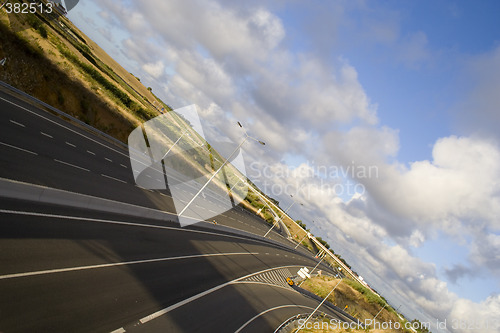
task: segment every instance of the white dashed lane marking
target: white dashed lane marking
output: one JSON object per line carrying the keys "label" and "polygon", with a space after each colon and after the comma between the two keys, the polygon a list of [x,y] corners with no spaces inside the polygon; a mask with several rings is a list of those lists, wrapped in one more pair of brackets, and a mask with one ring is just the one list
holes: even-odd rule
{"label": "white dashed lane marking", "polygon": [[113,177],[103,174],[101,174],[101,176],[114,180],[119,182],[124,183],[126,184],[127,182]]}
{"label": "white dashed lane marking", "polygon": [[40,134],[49,138],[53,138],[54,137],[46,133],[42,132],[40,132]]}
{"label": "white dashed lane marking", "polygon": [[77,169],[83,170],[89,172],[90,170],[73,164],[62,161],[55,159],[54,160],[54,161],[65,165],[70,166],[74,168],[79,168]]}
{"label": "white dashed lane marking", "polygon": [[17,122],[13,120],[10,120],[10,122],[18,126],[25,128],[26,126],[24,124]]}

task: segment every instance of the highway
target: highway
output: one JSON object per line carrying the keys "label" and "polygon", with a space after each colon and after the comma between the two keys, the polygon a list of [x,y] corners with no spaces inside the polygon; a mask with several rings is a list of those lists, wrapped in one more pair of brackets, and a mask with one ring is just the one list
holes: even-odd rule
{"label": "highway", "polygon": [[[172,201],[167,190],[146,190],[135,185],[126,149],[10,95],[0,90],[0,178],[69,192],[167,212],[173,217],[170,221],[81,208],[58,203],[40,202],[4,196],[0,200],[0,332],[272,332],[279,324],[295,314],[310,312],[318,303],[298,293],[285,284],[285,277],[295,274],[301,266],[314,267],[317,262],[305,249],[293,249],[293,244],[279,234],[272,231],[271,240],[260,238],[270,227],[262,220],[238,207],[216,217],[218,226],[203,222],[182,229],[176,221]],[[336,318],[343,317],[324,307],[325,312]],[[208,198],[206,204],[216,204],[216,199]],[[321,264],[323,271],[329,268]]]}
{"label": "highway", "polygon": [[[175,212],[172,199],[168,190],[147,190],[136,185],[133,177],[127,149],[105,140],[19,100],[12,100],[12,97],[0,92],[0,106],[2,113],[0,120],[0,146],[2,153],[0,157],[0,177],[46,186],[156,209],[168,212]],[[247,211],[238,206],[223,215],[229,226],[260,235],[265,234],[269,227],[262,220],[249,215]],[[211,200],[206,204],[215,204],[218,200]]]}

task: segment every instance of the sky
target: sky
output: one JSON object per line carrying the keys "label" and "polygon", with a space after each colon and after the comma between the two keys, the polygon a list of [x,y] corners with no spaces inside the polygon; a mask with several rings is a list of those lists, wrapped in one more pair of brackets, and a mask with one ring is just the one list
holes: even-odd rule
{"label": "sky", "polygon": [[304,221],[315,235],[320,236],[380,293],[409,317],[432,323],[447,321],[446,329],[431,328],[433,332],[469,332],[458,325],[465,321],[481,332],[497,332],[500,308],[500,137],[497,129],[500,122],[500,1],[260,1],[207,0],[203,1],[167,1],[85,0],[67,15],[75,24],[168,104],[175,108],[196,104],[202,114],[236,140],[236,121],[240,121],[251,135],[267,143],[264,149],[249,142],[245,147],[248,176],[268,194],[278,199],[284,209],[294,201],[302,203],[291,210],[292,217]]}

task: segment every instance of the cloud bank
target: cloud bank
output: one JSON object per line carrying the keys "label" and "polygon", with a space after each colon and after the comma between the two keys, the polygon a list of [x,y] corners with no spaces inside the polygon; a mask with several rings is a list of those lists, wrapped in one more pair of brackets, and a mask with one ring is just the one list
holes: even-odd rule
{"label": "cloud bank", "polygon": [[[449,290],[447,283],[439,278],[436,266],[417,257],[413,252],[441,232],[469,250],[468,258],[445,271],[450,281],[477,274],[490,274],[500,280],[500,151],[495,134],[479,135],[482,124],[498,118],[498,93],[499,49],[489,55],[471,60],[468,66],[477,76],[477,84],[462,107],[462,119],[478,119],[468,123],[470,131],[438,139],[432,146],[432,159],[403,163],[398,161],[399,130],[382,125],[377,113],[378,107],[368,96],[359,80],[357,70],[341,54],[326,59],[325,52],[339,47],[337,38],[325,39],[331,43],[317,53],[315,47],[295,46],[286,21],[259,2],[252,5],[229,4],[224,1],[149,1],[138,4],[116,0],[104,0],[97,4],[106,15],[100,15],[112,26],[126,31],[128,37],[121,42],[121,50],[138,68],[162,98],[175,107],[196,103],[204,115],[220,128],[226,128],[230,137],[235,133],[222,115],[243,122],[254,136],[267,142],[268,151],[250,149],[248,154],[262,166],[276,171],[283,170],[291,177],[258,178],[256,183],[269,181],[275,188],[292,190],[334,242],[333,248],[357,254],[355,267],[363,267],[370,281],[391,286],[391,293],[420,307],[431,317],[452,320],[461,318],[490,323],[500,311],[500,297],[494,294],[479,303],[461,298]],[[426,35],[419,30],[405,37],[398,30],[398,20],[377,19],[369,25],[377,28],[358,36],[394,49],[395,60],[413,69],[432,58]],[[282,161],[289,156],[327,166],[376,168],[376,175],[366,176],[329,177],[318,173],[311,163],[286,164]],[[362,185],[365,191],[351,194],[351,200],[342,200],[332,188],[347,181]],[[338,14],[328,25],[332,32],[347,22],[343,14],[352,10],[351,5],[337,5]],[[450,331],[467,333],[467,329],[447,327]],[[482,332],[497,332],[495,328],[483,327]],[[324,35],[325,31],[316,30],[318,36]]]}

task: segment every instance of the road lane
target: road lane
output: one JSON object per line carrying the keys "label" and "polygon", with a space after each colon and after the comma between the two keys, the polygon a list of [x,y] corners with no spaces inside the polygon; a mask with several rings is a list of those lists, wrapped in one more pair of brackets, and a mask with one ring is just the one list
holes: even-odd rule
{"label": "road lane", "polygon": [[[0,306],[0,331],[13,332],[40,331],[111,331],[170,305],[226,282],[257,271],[286,264],[312,266],[315,261],[291,250],[286,251],[257,241],[182,228],[170,228],[93,222],[89,220],[68,219],[7,213],[3,212],[0,216],[1,275],[29,273],[0,279],[0,292],[3,296]],[[174,260],[154,260],[177,256],[182,257]],[[41,274],[29,274],[37,271],[58,270]],[[115,265],[128,261],[138,261],[130,265],[125,264]],[[80,267],[102,265],[85,269]],[[206,257],[200,254],[213,254]]]}

